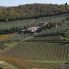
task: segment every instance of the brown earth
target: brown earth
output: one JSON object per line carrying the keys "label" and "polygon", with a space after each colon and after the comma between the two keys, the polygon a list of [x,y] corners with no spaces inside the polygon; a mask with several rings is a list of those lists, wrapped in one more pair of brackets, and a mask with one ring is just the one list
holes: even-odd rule
{"label": "brown earth", "polygon": [[45,65],[40,64],[38,63],[34,63],[30,61],[25,60],[13,57],[4,56],[0,55],[0,59],[1,61],[5,61],[15,66],[20,69],[24,69],[35,68],[45,68]]}

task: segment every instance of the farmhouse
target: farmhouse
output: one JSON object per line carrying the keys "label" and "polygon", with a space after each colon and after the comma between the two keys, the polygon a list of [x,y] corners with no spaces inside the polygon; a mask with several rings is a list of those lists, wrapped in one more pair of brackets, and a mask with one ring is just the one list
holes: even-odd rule
{"label": "farmhouse", "polygon": [[42,31],[42,29],[48,25],[48,22],[42,22],[37,25],[39,26],[35,26],[31,27],[21,30],[21,32],[26,33],[36,33]]}
{"label": "farmhouse", "polygon": [[34,33],[37,32],[41,31],[42,30],[41,27],[32,27],[27,29]]}
{"label": "farmhouse", "polygon": [[34,33],[39,32],[43,29],[40,27],[32,27],[25,29],[21,30],[21,32],[26,33]]}

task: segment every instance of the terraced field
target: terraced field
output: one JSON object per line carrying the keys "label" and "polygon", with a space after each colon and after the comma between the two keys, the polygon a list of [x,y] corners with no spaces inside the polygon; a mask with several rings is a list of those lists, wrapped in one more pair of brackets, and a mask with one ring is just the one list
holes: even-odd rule
{"label": "terraced field", "polygon": [[63,37],[60,35],[57,35],[53,36],[49,36],[43,37],[45,36],[39,37],[34,37],[30,39],[26,40],[27,41],[36,41],[34,42],[39,41],[45,42],[43,41],[47,41],[51,40],[49,41],[55,40],[53,41],[57,40],[60,41],[58,40],[62,40]]}
{"label": "terraced field", "polygon": [[11,49],[7,51],[2,53],[4,55],[10,56],[13,57],[18,57],[22,59],[28,60],[34,62],[48,63],[64,63],[68,61],[69,59],[69,44],[64,44],[64,45],[56,43],[50,43],[36,42],[20,42],[20,43],[16,45],[16,46]]}

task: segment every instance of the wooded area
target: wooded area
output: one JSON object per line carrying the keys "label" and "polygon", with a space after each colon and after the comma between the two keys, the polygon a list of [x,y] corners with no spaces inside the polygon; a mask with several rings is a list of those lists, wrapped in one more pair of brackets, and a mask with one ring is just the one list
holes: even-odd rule
{"label": "wooded area", "polygon": [[66,3],[61,5],[53,4],[55,5],[51,4],[29,4],[16,6],[14,7],[15,6],[11,7],[0,7],[0,21],[7,21],[18,20],[31,18],[35,18],[49,16],[50,16],[54,15],[52,16],[62,14],[69,13],[69,5]]}

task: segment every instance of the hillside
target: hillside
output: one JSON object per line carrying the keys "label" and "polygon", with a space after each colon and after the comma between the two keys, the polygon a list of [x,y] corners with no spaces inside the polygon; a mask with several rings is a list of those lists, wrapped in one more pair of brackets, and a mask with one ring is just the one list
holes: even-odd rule
{"label": "hillside", "polygon": [[13,20],[23,19],[30,18],[36,18],[40,17],[49,16],[53,15],[54,17],[54,15],[63,14],[69,13],[69,5],[66,3],[62,5],[52,4],[31,4],[21,5],[13,7],[4,7],[2,8],[1,6],[0,11],[0,21],[4,21]]}
{"label": "hillside", "polygon": [[[20,69],[35,69],[33,68],[42,69],[69,69],[69,5],[66,3],[62,5],[52,4],[31,4],[21,5],[13,7],[0,7],[0,61],[4,61],[9,63]],[[27,31],[29,30],[27,29],[33,27],[41,27],[42,30],[37,32],[32,33]],[[27,32],[23,32],[22,30],[26,30]],[[41,26],[45,24],[47,25],[43,26]]]}

